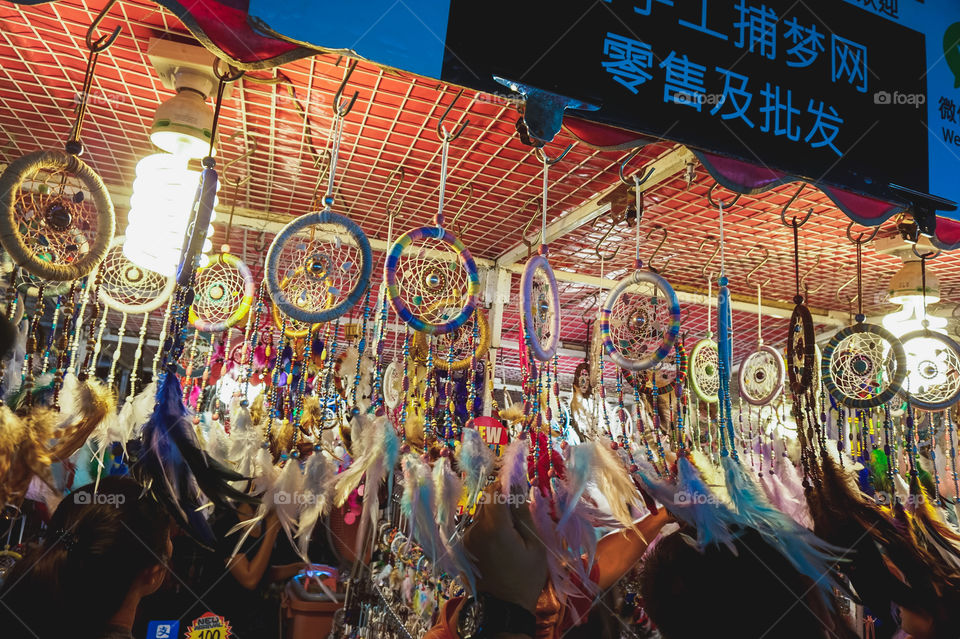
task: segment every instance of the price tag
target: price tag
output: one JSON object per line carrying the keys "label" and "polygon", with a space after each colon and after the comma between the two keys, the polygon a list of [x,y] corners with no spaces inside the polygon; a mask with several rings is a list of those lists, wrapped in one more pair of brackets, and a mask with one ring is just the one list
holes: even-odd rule
{"label": "price tag", "polygon": [[231,635],[231,628],[229,623],[222,617],[211,612],[208,612],[194,620],[188,628],[185,635],[185,639],[228,639]]}

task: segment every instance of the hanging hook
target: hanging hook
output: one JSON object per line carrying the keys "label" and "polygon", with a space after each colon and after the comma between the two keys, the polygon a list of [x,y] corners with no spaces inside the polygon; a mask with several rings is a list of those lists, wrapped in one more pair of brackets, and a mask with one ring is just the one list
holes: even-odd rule
{"label": "hanging hook", "polygon": [[388,198],[385,209],[388,217],[395,217],[403,206],[403,199],[401,199],[396,211],[391,211],[391,205],[400,188],[405,180],[405,168],[401,165],[396,168],[388,177],[387,186],[396,174],[399,178],[396,185]]}
{"label": "hanging hook", "polygon": [[846,230],[846,235],[851,242],[856,245],[862,245],[871,242],[876,236],[880,228],[880,224],[873,228],[873,232],[865,239],[863,240],[865,233],[861,232],[856,239],[853,238],[851,232],[853,226],[856,222],[852,220],[851,221]]}
{"label": "hanging hook", "polygon": [[806,272],[800,279],[800,288],[808,295],[811,293],[815,293],[822,289],[825,286],[826,282],[822,282],[816,289],[810,290],[807,284],[807,280],[812,273],[816,270],[819,265],[822,257],[818,254],[814,265],[809,269]]}
{"label": "hanging hook", "polygon": [[358,64],[358,60],[354,59],[347,66],[346,73],[334,95],[331,107],[335,117],[342,118],[346,116],[352,109],[358,97],[359,92],[355,90],[351,97],[347,100],[341,100],[344,90],[354,71]]}
{"label": "hanging hook", "polygon": [[720,208],[721,205],[726,210],[728,210],[737,203],[742,195],[742,193],[737,192],[732,200],[728,203],[721,202],[719,203],[713,199],[713,193],[716,188],[721,185],[716,181],[710,188],[707,195],[708,201],[714,208]]}
{"label": "hanging hook", "polygon": [[629,153],[619,166],[619,177],[622,183],[628,186],[639,186],[648,181],[653,174],[655,170],[652,166],[645,176],[641,178],[637,178],[637,173],[632,174],[630,178],[624,177],[624,170],[627,164],[643,150],[644,146],[639,146]]}
{"label": "hanging hook", "polygon": [[98,54],[106,50],[114,44],[121,31],[121,25],[117,25],[109,35],[100,36],[95,42],[93,38],[94,32],[111,9],[117,0],[110,0],[93,20],[86,33],[85,38],[86,45],[92,53]]}
{"label": "hanging hook", "polygon": [[720,244],[713,236],[706,236],[700,243],[698,250],[698,254],[702,254],[704,246],[709,242],[714,242],[714,250],[710,257],[704,265],[701,271],[701,275],[704,279],[708,279],[707,271],[720,251]]}
{"label": "hanging hook", "polygon": [[458,220],[466,207],[474,197],[474,189],[473,189],[472,181],[458,187],[451,198],[451,200],[455,199],[465,186],[467,187],[469,192],[467,196],[455,215],[453,217],[450,225],[456,227],[457,234],[459,237],[463,237],[464,230],[459,227]]}
{"label": "hanging hook", "polygon": [[[532,240],[527,239],[527,232],[534,221],[539,219],[536,209],[534,213],[528,220],[521,233],[521,241],[527,248],[527,255],[528,259],[532,255],[534,246],[540,244],[540,236],[541,232],[539,229]],[[526,212],[530,205],[539,201],[541,199],[537,196],[534,196],[527,200],[519,212],[521,216],[525,216]]]}
{"label": "hanging hook", "polygon": [[856,293],[854,296],[848,300],[844,300],[840,295],[841,291],[845,289],[848,286],[852,284],[857,280],[857,276],[853,276],[847,281],[838,288],[836,292],[836,298],[838,302],[846,302],[847,305],[850,306],[857,300],[858,296]]}
{"label": "hanging hook", "polygon": [[227,169],[233,165],[243,160],[250,158],[256,152],[258,145],[256,138],[253,134],[245,133],[238,129],[225,139],[230,142],[239,136],[243,136],[247,143],[246,148],[242,154],[226,163],[222,168],[220,172],[222,181],[229,186],[238,187],[244,184],[250,180],[250,175],[249,170],[245,170],[245,176],[238,180],[233,180],[227,176]]}
{"label": "hanging hook", "polygon": [[645,238],[645,242],[648,242],[653,234],[658,230],[662,232],[662,237],[656,247],[648,258],[647,263],[647,267],[652,271],[660,273],[664,273],[669,261],[665,260],[664,268],[658,269],[653,266],[654,260],[665,243],[667,239],[668,235],[666,228],[659,225],[652,228],[647,234]]}
{"label": "hanging hook", "polygon": [[[763,257],[759,263],[753,267],[753,268],[747,275],[745,279],[748,284],[757,284],[751,280],[755,274],[770,260],[770,255],[769,250],[765,247],[757,245],[748,250],[744,257],[748,257],[751,255],[757,250],[761,250],[763,253]],[[768,278],[761,286],[766,286],[770,282],[772,278]]]}
{"label": "hanging hook", "polygon": [[562,160],[573,147],[573,143],[570,143],[558,157],[554,158],[548,157],[542,147],[535,147],[534,150],[538,157],[549,166],[551,166]]}
{"label": "hanging hook", "polygon": [[[619,245],[611,254],[604,256],[600,251],[600,247],[607,239],[607,238],[616,226],[619,220],[613,219],[611,224],[607,230],[596,244],[594,248],[594,251],[600,261],[604,262],[608,262],[614,259],[619,252]],[[595,225],[596,220],[594,222]]]}
{"label": "hanging hook", "polygon": [[470,123],[470,119],[465,119],[463,123],[452,132],[448,132],[443,125],[444,121],[457,101],[463,94],[463,89],[461,89],[450,104],[445,110],[438,121],[436,127],[438,138],[442,141],[447,142],[451,142],[459,137]]}
{"label": "hanging hook", "polygon": [[938,248],[934,251],[930,251],[926,253],[921,254],[917,249],[916,244],[911,247],[913,252],[916,257],[922,260],[931,260],[936,258],[941,254],[942,250]]}
{"label": "hanging hook", "polygon": [[787,212],[805,188],[806,184],[802,182],[797,190],[784,206],[780,213],[781,220],[784,225],[788,227],[795,227],[799,229],[801,227],[809,220],[813,213],[813,209],[811,206],[802,220],[798,222],[796,216],[794,216],[792,221],[788,222],[786,218]]}
{"label": "hanging hook", "polygon": [[230,83],[240,79],[244,75],[244,71],[234,67],[226,62],[227,70],[222,72],[220,70],[220,63],[223,62],[220,58],[215,58],[213,65],[213,72],[218,81],[225,83]]}
{"label": "hanging hook", "polygon": [[595,290],[594,292],[584,298],[584,300],[591,300],[590,304],[583,307],[581,314],[581,321],[589,327],[593,320],[587,318],[594,314],[593,308],[598,305],[598,301],[600,290]]}

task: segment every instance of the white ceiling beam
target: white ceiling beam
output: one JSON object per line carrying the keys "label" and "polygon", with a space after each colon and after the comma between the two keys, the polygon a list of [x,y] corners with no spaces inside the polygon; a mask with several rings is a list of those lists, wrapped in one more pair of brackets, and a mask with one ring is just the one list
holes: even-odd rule
{"label": "white ceiling beam", "polygon": [[[599,203],[623,185],[618,181],[593,198],[547,225],[546,231],[547,243],[552,243],[580,227],[609,212],[611,207],[609,203]],[[687,165],[696,162],[695,155],[685,147],[680,145],[641,168],[637,175],[645,175],[653,168],[653,174],[640,188],[644,192],[649,190],[681,173]],[[528,256],[528,246],[521,242],[496,258],[495,262],[502,267],[510,267]]]}

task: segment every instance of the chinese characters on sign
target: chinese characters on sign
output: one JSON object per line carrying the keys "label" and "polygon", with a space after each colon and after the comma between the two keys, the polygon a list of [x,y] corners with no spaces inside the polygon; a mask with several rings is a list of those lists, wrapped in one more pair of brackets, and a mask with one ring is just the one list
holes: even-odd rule
{"label": "chinese characters on sign", "polygon": [[[835,106],[817,96],[801,96],[792,89],[764,79],[751,81],[750,76],[719,66],[709,67],[681,50],[655,51],[650,44],[634,37],[608,31],[604,37],[602,66],[612,79],[635,95],[648,82],[662,81],[664,103],[688,106],[702,113],[710,106],[708,113],[723,120],[733,120],[766,134],[806,144],[815,149],[827,147],[840,157],[844,153],[835,143],[844,119]],[[710,19],[707,2],[703,0],[694,20],[677,19],[679,25],[731,42],[733,46],[772,61],[780,57],[787,68],[810,68],[823,58],[822,66],[833,83],[845,83],[860,93],[866,93],[869,87],[867,46],[833,33],[826,34],[814,23],[804,24],[794,16],[784,17],[765,4],[752,4],[746,0],[736,0],[730,37],[720,29],[722,21]],[[673,0],[647,0],[632,7],[637,15],[650,16],[657,4],[677,8]],[[708,92],[707,81],[716,80],[719,92]],[[662,73],[662,79],[654,80],[655,73]],[[826,59],[829,46],[829,65]]]}

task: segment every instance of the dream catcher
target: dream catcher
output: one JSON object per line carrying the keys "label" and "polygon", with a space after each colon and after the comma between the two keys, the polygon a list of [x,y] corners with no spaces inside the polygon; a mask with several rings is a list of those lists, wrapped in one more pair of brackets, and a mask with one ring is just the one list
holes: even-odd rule
{"label": "dream catcher", "polygon": [[450,333],[464,325],[476,309],[479,286],[479,275],[475,262],[462,242],[451,232],[443,228],[444,218],[443,214],[449,146],[466,128],[468,120],[452,133],[442,123],[455,102],[456,98],[443,114],[437,125],[437,133],[441,141],[441,172],[438,209],[433,227],[420,227],[409,231],[399,237],[389,249],[384,268],[384,276],[391,305],[402,320],[415,330],[429,335]]}
{"label": "dream catcher", "polygon": [[[475,328],[469,323],[450,332],[437,336],[434,340],[434,348],[438,354],[433,361],[434,366],[442,370],[461,371],[466,369],[486,355],[490,345],[489,324],[482,310],[477,308],[472,319],[479,325]],[[413,337],[413,342],[411,352],[415,360],[421,363],[426,363],[428,349],[427,336],[417,331]]]}
{"label": "dream catcher", "polygon": [[16,263],[33,275],[44,280],[66,282],[84,277],[104,258],[114,234],[115,216],[113,205],[102,178],[80,159],[83,149],[80,136],[99,54],[111,46],[119,34],[119,26],[109,35],[93,41],[93,32],[110,5],[109,4],[86,32],[86,43],[90,53],[75,120],[65,151],[43,150],[33,152],[15,159],[0,176],[0,242]]}
{"label": "dream catcher", "polygon": [[643,392],[651,392],[655,386],[659,395],[666,395],[674,392],[678,387],[682,388],[687,380],[689,361],[688,354],[681,340],[679,338],[674,344],[676,358],[665,358],[658,367],[648,372],[642,372],[634,373],[626,372],[624,378],[633,386],[638,387]]}
{"label": "dream catcher", "polygon": [[[739,373],[739,385],[741,397],[750,404],[757,406],[765,406],[770,404],[779,396],[783,389],[785,370],[784,361],[777,350],[763,343],[762,332],[762,286],[758,283],[756,287],[757,293],[757,318],[758,340],[756,349],[747,355],[741,363]],[[747,280],[767,261],[768,256],[747,275]]]}
{"label": "dream catcher", "polygon": [[546,240],[546,224],[548,204],[548,176],[549,166],[560,161],[570,149],[569,145],[560,156],[554,159],[548,158],[542,148],[537,148],[537,153],[542,158],[543,174],[540,246],[538,254],[528,260],[521,277],[520,299],[521,303],[521,327],[528,352],[537,360],[543,362],[549,361],[556,353],[559,342],[560,322],[559,293],[555,277],[547,257],[548,251]]}
{"label": "dream catcher", "polygon": [[343,131],[344,117],[351,110],[356,99],[356,93],[347,103],[339,103],[342,90],[356,65],[355,60],[348,69],[344,80],[334,98],[333,142],[330,157],[328,191],[324,199],[324,210],[294,219],[278,233],[270,247],[266,260],[266,281],[268,291],[278,310],[290,320],[306,325],[308,332],[310,325],[331,321],[348,312],[361,297],[368,284],[372,268],[372,256],[368,238],[352,220],[333,211],[336,168]]}
{"label": "dream catcher", "polygon": [[795,286],[794,308],[790,320],[787,341],[787,373],[791,391],[797,398],[802,396],[812,389],[816,393],[820,386],[820,370],[819,349],[816,344],[813,320],[801,292],[801,280],[799,268],[799,230],[809,219],[813,212],[812,208],[808,210],[806,216],[800,221],[794,216],[789,224],[786,219],[786,212],[806,185],[802,185],[781,211],[781,220],[784,225],[792,228],[794,248]]}
{"label": "dream catcher", "polygon": [[384,369],[383,376],[382,388],[384,403],[389,410],[394,410],[399,404],[402,399],[404,390],[403,386],[404,374],[403,367],[397,361],[393,361]]}
{"label": "dream catcher", "polygon": [[222,253],[210,259],[209,265],[197,269],[194,287],[195,291],[194,300],[189,312],[189,321],[199,331],[217,333],[238,325],[250,311],[256,291],[256,285],[250,270],[242,260],[229,253]]}
{"label": "dream catcher", "polygon": [[717,344],[713,339],[711,315],[713,302],[712,297],[712,276],[708,280],[707,317],[707,330],[705,336],[694,345],[689,360],[689,379],[691,388],[700,401],[709,404],[714,404],[718,402],[719,382],[719,364]]}
{"label": "dream catcher", "polygon": [[847,236],[856,246],[858,298],[858,312],[855,318],[855,324],[837,332],[825,347],[821,365],[823,382],[831,395],[838,403],[851,408],[865,409],[877,407],[892,399],[900,390],[906,374],[906,356],[902,343],[892,334],[881,326],[864,322],[862,293],[862,245],[871,240],[876,231],[865,241],[862,234],[854,240],[850,233],[853,222],[847,227]]}
{"label": "dream catcher", "polygon": [[118,340],[108,377],[108,384],[112,384],[125,336],[128,314],[143,314],[136,353],[131,375],[135,384],[150,314],[169,300],[175,285],[175,279],[141,267],[130,261],[123,253],[125,236],[118,236],[113,239],[102,263],[89,274],[86,287],[91,291],[96,290],[96,295],[103,308],[93,360],[97,359],[109,309],[121,312],[121,322],[117,334]]}
{"label": "dream catcher", "polygon": [[[680,325],[680,309],[676,294],[666,279],[652,270],[643,270],[639,254],[639,229],[640,217],[638,213],[636,224],[635,242],[636,246],[635,271],[621,280],[609,293],[600,312],[600,326],[605,350],[620,367],[633,371],[645,370],[653,367],[670,353],[679,333]],[[666,240],[667,232],[660,226],[664,237],[650,258],[652,259]],[[640,192],[637,188],[637,211],[641,211]]]}
{"label": "dream catcher", "polygon": [[[960,396],[960,345],[943,333],[929,329],[929,319],[924,316],[921,329],[909,332],[900,338],[906,357],[908,373],[905,378],[904,388],[909,402],[918,408],[930,411],[944,410],[955,404]],[[923,300],[922,307],[926,315],[926,260],[940,253],[920,255]]]}

